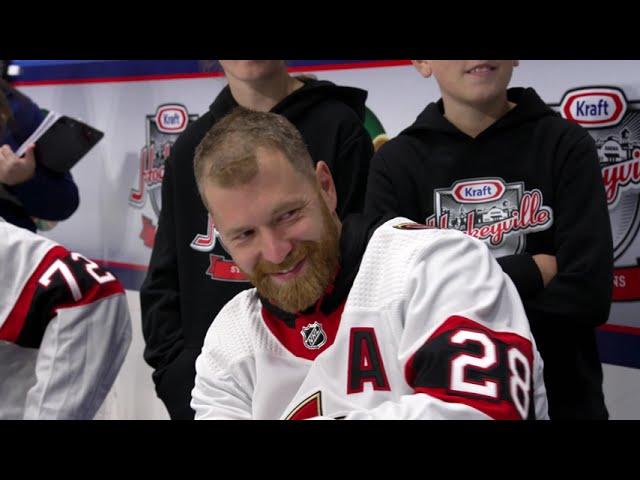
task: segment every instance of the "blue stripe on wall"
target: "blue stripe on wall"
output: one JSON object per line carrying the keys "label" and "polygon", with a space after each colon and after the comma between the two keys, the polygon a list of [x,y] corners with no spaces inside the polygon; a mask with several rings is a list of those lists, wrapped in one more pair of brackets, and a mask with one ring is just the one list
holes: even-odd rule
{"label": "blue stripe on wall", "polygon": [[99,262],[103,267],[115,275],[122,284],[125,289],[139,291],[146,275],[146,271],[111,265],[107,262]]}
{"label": "blue stripe on wall", "polygon": [[54,81],[95,79],[119,77],[129,77],[196,73],[201,72],[198,60],[114,60],[54,61],[50,60],[42,62],[34,60],[30,61],[16,60],[13,63],[22,67],[21,75],[14,79],[18,81]]}
{"label": "blue stripe on wall", "polygon": [[[22,69],[21,75],[14,80],[22,82],[80,80],[125,77],[155,76],[203,73],[199,60],[12,60],[13,64],[19,65]],[[326,65],[332,65],[355,64],[363,62],[370,62],[370,60],[288,60],[288,66],[293,67],[314,67]]]}
{"label": "blue stripe on wall", "polygon": [[635,335],[626,333],[603,331],[597,331],[597,341],[602,363],[634,368],[640,368],[640,335]]}

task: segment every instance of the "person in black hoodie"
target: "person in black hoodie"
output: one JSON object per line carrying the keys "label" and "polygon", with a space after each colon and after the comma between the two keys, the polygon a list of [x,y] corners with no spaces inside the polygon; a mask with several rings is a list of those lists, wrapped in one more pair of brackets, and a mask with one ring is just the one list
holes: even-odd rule
{"label": "person in black hoodie", "polygon": [[610,309],[613,280],[613,251],[611,227],[595,142],[584,128],[561,117],[546,105],[532,88],[508,88],[516,60],[414,60],[413,64],[426,79],[434,74],[443,98],[426,106],[413,124],[380,148],[372,159],[365,202],[365,213],[391,212],[440,228],[455,228],[484,241],[519,290],[545,365],[544,371],[551,419],[608,419],[602,385],[603,377],[594,328],[607,322]]}
{"label": "person in black hoodie", "polygon": [[350,213],[362,211],[368,171],[373,151],[372,140],[364,126],[366,91],[311,78],[290,76],[283,60],[219,60],[228,83],[211,105],[208,111],[182,133],[174,145],[165,165],[162,189],[162,208],[148,272],[140,292],[143,334],[145,341],[144,359],[154,369],[153,378],[158,396],[164,403],[172,419],[194,419],[194,411],[189,407],[195,379],[195,361],[201,350],[208,327],[222,307],[239,292],[251,286],[235,265],[226,251],[198,193],[193,172],[194,151],[208,130],[220,119],[239,105],[253,110],[279,113],[289,119],[300,131],[315,161],[326,161],[335,179],[338,198],[337,212],[341,218]]}

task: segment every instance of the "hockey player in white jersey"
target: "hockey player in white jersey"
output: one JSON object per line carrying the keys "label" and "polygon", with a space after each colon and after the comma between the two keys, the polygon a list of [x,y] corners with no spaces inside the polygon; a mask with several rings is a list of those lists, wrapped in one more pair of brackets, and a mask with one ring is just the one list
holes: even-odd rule
{"label": "hockey player in white jersey", "polygon": [[131,341],[131,325],[129,312],[123,287],[113,275],[79,253],[71,252],[55,242],[0,219],[0,373],[0,419],[64,419],[71,420],[92,419],[108,394],[122,365]]}
{"label": "hockey player in white jersey", "polygon": [[315,167],[297,130],[283,116],[237,109],[213,127],[196,150],[194,165],[197,184],[219,236],[236,265],[256,288],[242,292],[227,304],[212,323],[196,365],[196,380],[191,405],[199,419],[547,419],[547,403],[540,358],[517,290],[481,242],[456,231],[431,229],[400,218],[371,220],[357,215],[341,223],[335,213],[336,193],[329,168],[320,160]]}

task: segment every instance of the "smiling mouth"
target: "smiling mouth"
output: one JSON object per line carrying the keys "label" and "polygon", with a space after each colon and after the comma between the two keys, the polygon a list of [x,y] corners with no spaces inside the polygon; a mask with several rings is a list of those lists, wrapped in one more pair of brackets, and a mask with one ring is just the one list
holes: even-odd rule
{"label": "smiling mouth", "polygon": [[486,73],[495,70],[495,67],[493,67],[489,65],[480,65],[473,68],[466,73]]}
{"label": "smiling mouth", "polygon": [[290,269],[277,272],[273,272],[276,274],[285,274],[290,272],[293,271],[298,264],[297,264],[290,268]]}
{"label": "smiling mouth", "polygon": [[294,277],[301,271],[306,259],[303,258],[293,266],[291,268],[271,273],[271,276],[277,279],[283,280],[287,280]]}

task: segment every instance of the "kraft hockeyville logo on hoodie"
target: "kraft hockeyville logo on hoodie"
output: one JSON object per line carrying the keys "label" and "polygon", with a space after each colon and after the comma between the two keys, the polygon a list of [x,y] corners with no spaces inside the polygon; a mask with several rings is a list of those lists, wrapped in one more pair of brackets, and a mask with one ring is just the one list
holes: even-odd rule
{"label": "kraft hockeyville logo on hoodie", "polygon": [[544,230],[550,227],[553,222],[553,211],[548,207],[544,206],[542,193],[538,190],[526,191],[522,182],[507,183],[500,177],[488,177],[484,178],[458,181],[449,188],[436,189],[434,193],[434,214],[428,217],[425,223],[430,226],[449,229],[455,229],[486,242],[498,256],[520,253],[524,248],[524,234]]}

